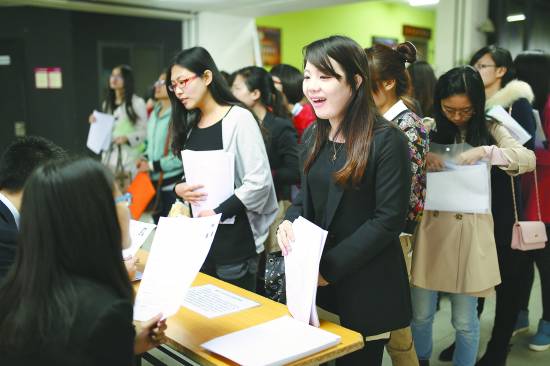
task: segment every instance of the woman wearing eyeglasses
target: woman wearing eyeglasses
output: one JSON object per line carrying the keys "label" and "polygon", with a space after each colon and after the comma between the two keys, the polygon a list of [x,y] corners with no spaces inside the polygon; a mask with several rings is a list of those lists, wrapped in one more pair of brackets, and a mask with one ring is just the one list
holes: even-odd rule
{"label": "woman wearing eyeglasses", "polygon": [[[492,207],[494,223],[494,232],[499,260],[499,264],[502,277],[502,284],[497,287],[497,300],[495,321],[492,335],[485,356],[480,360],[479,365],[499,365],[505,362],[508,351],[508,344],[514,331],[514,324],[518,321],[516,328],[520,329],[524,323],[529,321],[525,313],[520,313],[519,295],[527,280],[525,275],[528,271],[528,259],[526,253],[511,249],[512,226],[515,221],[511,185],[511,181],[507,175],[501,172],[496,172],[493,179],[500,182],[494,185]],[[486,46],[477,51],[469,63],[478,70],[481,76],[485,87],[486,102],[485,110],[489,110],[495,106],[501,106],[508,111],[515,120],[533,137],[523,145],[533,151],[536,126],[532,106],[534,95],[530,86],[523,81],[515,80],[515,70],[510,52],[503,48],[495,46]],[[440,355],[440,360],[448,360],[452,359],[453,345],[445,350]],[[484,299],[480,298],[478,305],[478,314],[481,315],[484,305]],[[515,190],[521,192],[520,179],[515,179]],[[517,203],[520,208],[524,205],[518,199]]]}
{"label": "woman wearing eyeglasses", "polygon": [[[196,151],[221,150],[233,153],[235,157],[235,187],[234,194],[215,209],[200,212],[198,216],[207,216],[222,213],[222,220],[235,216],[235,224],[225,224],[218,227],[210,252],[201,271],[249,290],[255,291],[258,256],[263,250],[269,227],[274,220],[278,210],[277,200],[266,150],[259,125],[252,113],[234,97],[208,51],[201,47],[194,47],[182,51],[176,56],[167,73],[169,96],[172,107],[171,126],[174,152],[178,157],[183,149],[187,149]],[[191,205],[203,200],[208,193],[208,187],[179,183],[175,189],[176,194]]]}
{"label": "woman wearing eyeglasses", "polygon": [[[112,141],[107,151],[103,152],[102,161],[107,166],[116,174],[115,178],[123,191],[127,187],[121,186],[129,183],[130,173],[135,169],[135,165],[140,153],[142,153],[146,136],[146,130],[147,112],[144,100],[134,94],[134,80],[132,68],[126,65],[119,65],[113,69],[108,81],[108,88],[107,97],[101,108],[104,113],[112,114],[115,119],[112,134]],[[95,117],[90,114],[89,123],[95,123]],[[117,167],[119,160],[122,164],[123,172]]]}
{"label": "woman wearing eyeglasses", "polygon": [[157,195],[154,199],[153,208],[153,218],[155,223],[158,223],[159,218],[167,216],[170,210],[171,206],[177,198],[173,190],[176,183],[180,182],[183,171],[182,163],[173,153],[170,147],[170,138],[169,127],[171,112],[171,106],[166,87],[166,72],[163,72],[154,84],[154,97],[156,101],[154,108],[147,123],[147,142],[146,155],[138,161],[137,165],[138,171],[149,172],[152,180],[157,190]]}
{"label": "woman wearing eyeglasses", "polygon": [[[479,320],[477,316],[477,298],[488,296],[501,281],[494,236],[492,214],[476,214],[457,212],[426,211],[420,225],[415,244],[411,275],[413,310],[413,321],[411,325],[416,349],[421,365],[428,365],[432,350],[432,330],[438,291],[449,293],[452,306],[452,323],[456,333],[456,347],[452,361],[455,366],[471,366],[475,364],[479,343]],[[472,66],[453,68],[440,78],[435,86],[434,107],[436,130],[432,132],[431,141],[441,144],[466,143],[475,147],[458,156],[457,163],[463,165],[474,164],[484,159],[492,165],[491,174],[493,196],[491,201],[507,199],[493,195],[500,183],[496,177],[500,174],[517,175],[534,169],[535,163],[534,154],[514,140],[505,128],[497,122],[485,118],[485,93],[481,76]],[[444,162],[435,154],[427,153],[427,171],[437,171],[444,169]]]}

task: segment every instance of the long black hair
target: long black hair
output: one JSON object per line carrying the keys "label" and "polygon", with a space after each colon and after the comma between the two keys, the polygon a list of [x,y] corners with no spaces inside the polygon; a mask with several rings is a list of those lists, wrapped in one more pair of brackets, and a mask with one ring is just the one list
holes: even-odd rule
{"label": "long black hair", "polygon": [[[334,174],[334,178],[339,185],[357,185],[363,176],[368,160],[370,148],[373,138],[374,123],[379,114],[373,100],[366,54],[359,44],[350,38],[343,36],[332,36],[312,43],[304,47],[304,68],[308,62],[313,65],[323,73],[332,76],[338,80],[344,78],[351,89],[352,93],[345,115],[335,136],[341,134],[346,140],[347,157],[343,168]],[[318,119],[314,145],[311,153],[304,163],[305,172],[309,170],[318,156],[323,145],[328,139],[331,127],[328,120]],[[339,75],[331,64],[331,59],[337,62],[344,71],[344,75]],[[357,85],[355,76],[362,78],[362,85]]]}
{"label": "long black hair", "polygon": [[278,64],[271,69],[270,72],[271,75],[279,78],[281,82],[283,94],[286,96],[288,103],[295,104],[301,101],[304,97],[302,85],[303,83],[303,76],[302,72],[295,67],[291,65],[285,64]]}
{"label": "long black hair", "polygon": [[414,98],[419,102],[423,117],[433,117],[433,101],[435,85],[437,80],[433,69],[427,61],[418,61],[408,66],[409,74],[411,78]]}
{"label": "long black hair", "polygon": [[117,217],[113,195],[113,177],[100,163],[90,159],[51,162],[39,167],[26,183],[21,212],[21,233],[19,237],[15,262],[0,288],[0,332],[6,336],[0,337],[0,352],[24,352],[41,347],[54,339],[64,344],[69,336],[75,317],[78,300],[74,285],[75,278],[79,277],[88,279],[110,289],[121,299],[132,299],[132,289],[123,262],[121,250],[121,233]]}
{"label": "long black hair", "polygon": [[[126,114],[133,125],[137,122],[137,115],[133,107],[132,103],[132,99],[135,90],[133,72],[131,67],[127,65],[118,65],[114,69],[119,69],[124,83],[124,98],[123,102],[125,107]],[[108,80],[107,88],[107,98],[105,102],[105,106],[104,111],[112,114],[117,107],[116,102],[116,94],[114,89],[110,88],[109,84],[110,80]]]}
{"label": "long black hair", "polygon": [[505,67],[506,71],[501,80],[501,87],[503,87],[509,82],[515,78],[515,70],[512,57],[510,52],[506,49],[495,45],[489,45],[491,46],[486,46],[478,50],[472,57],[470,61],[470,66],[474,66],[484,55],[489,54],[493,60],[496,67]]}
{"label": "long black hair", "polygon": [[208,51],[202,47],[194,47],[180,51],[174,58],[168,68],[166,80],[166,86],[172,107],[170,127],[173,138],[172,141],[172,148],[176,156],[180,157],[180,151],[184,148],[188,133],[199,122],[201,114],[200,109],[187,110],[169,88],[171,79],[172,67],[176,65],[183,67],[200,76],[208,70],[212,73],[212,81],[207,87],[210,94],[217,104],[227,106],[237,105],[245,108],[232,93],[225,79],[218,69],[213,59]]}
{"label": "long black hair", "polygon": [[460,135],[459,128],[446,117],[441,105],[442,100],[457,95],[467,95],[473,108],[473,113],[467,124],[466,142],[473,146],[492,145],[495,141],[489,131],[487,124],[488,122],[485,117],[485,94],[484,85],[481,76],[477,70],[470,66],[462,66],[451,69],[440,77],[435,86],[434,101],[434,112],[436,124],[436,131],[433,136],[433,141],[437,143],[446,144],[452,144]]}
{"label": "long black hair", "polygon": [[265,107],[276,116],[284,118],[289,118],[291,117],[285,105],[283,95],[276,89],[272,78],[266,70],[260,67],[254,66],[248,66],[235,72],[235,75],[240,75],[244,80],[249,93],[257,89],[260,93],[260,101],[264,107]]}
{"label": "long black hair", "polygon": [[541,50],[523,51],[515,57],[514,63],[516,70],[517,79],[527,82],[533,90],[535,97],[533,104],[533,107],[542,115],[545,105],[550,93],[550,55]]}

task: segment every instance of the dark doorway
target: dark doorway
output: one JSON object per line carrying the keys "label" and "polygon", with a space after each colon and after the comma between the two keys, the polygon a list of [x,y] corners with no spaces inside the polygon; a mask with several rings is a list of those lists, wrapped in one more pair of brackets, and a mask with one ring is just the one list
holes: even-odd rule
{"label": "dark doorway", "polygon": [[0,125],[0,148],[2,151],[18,136],[24,136],[26,133],[26,124],[28,121],[28,117],[26,113],[26,93],[24,71],[24,45],[22,40],[16,39],[8,39],[0,38]]}

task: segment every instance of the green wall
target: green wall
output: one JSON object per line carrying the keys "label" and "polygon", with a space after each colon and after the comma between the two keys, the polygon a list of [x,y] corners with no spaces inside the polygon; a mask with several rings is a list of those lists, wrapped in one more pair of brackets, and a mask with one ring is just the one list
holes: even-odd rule
{"label": "green wall", "polygon": [[365,47],[371,46],[372,36],[396,38],[401,42],[405,40],[402,31],[403,24],[421,27],[430,28],[432,33],[428,48],[428,61],[432,62],[434,51],[435,10],[411,7],[405,4],[389,3],[381,1],[371,1],[320,8],[316,9],[256,18],[257,26],[264,26],[281,28],[282,61],[302,69],[302,47],[315,40],[335,34],[349,36]]}

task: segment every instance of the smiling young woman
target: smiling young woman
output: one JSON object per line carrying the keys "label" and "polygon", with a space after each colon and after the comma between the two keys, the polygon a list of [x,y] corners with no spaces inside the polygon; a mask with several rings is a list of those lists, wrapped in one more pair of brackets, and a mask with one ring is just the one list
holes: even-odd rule
{"label": "smiling young woman", "polygon": [[318,305],[339,315],[343,325],[361,333],[368,339],[365,348],[337,360],[337,365],[381,365],[383,350],[391,331],[409,325],[411,312],[408,278],[398,236],[404,228],[410,193],[411,175],[406,137],[400,130],[382,118],[376,108],[371,94],[366,54],[356,42],[346,37],[334,36],[311,43],[305,47],[303,91],[313,107],[318,118],[316,122],[304,132],[301,173],[302,190],[287,212],[286,219],[279,227],[278,236],[279,245],[285,256],[290,249],[290,241],[293,237],[291,222],[300,215],[329,231],[319,271]]}

